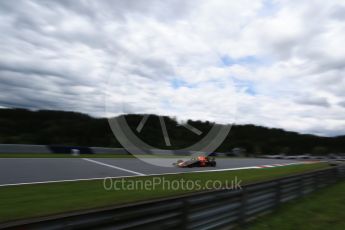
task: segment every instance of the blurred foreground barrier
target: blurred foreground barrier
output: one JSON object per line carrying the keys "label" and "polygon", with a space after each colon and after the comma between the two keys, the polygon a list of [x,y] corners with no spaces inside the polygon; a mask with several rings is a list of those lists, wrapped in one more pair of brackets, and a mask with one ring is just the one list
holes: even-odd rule
{"label": "blurred foreground barrier", "polygon": [[59,216],[36,219],[20,221],[0,225],[0,228],[19,229],[151,229],[219,229],[223,227],[229,228],[246,222],[262,214],[273,210],[282,203],[286,202],[293,199],[304,196],[320,188],[334,183],[345,178],[345,170],[344,166],[338,166],[327,169],[291,176],[269,181],[247,185],[240,190],[229,190],[207,191],[176,197],[138,203],[70,214],[64,214]]}

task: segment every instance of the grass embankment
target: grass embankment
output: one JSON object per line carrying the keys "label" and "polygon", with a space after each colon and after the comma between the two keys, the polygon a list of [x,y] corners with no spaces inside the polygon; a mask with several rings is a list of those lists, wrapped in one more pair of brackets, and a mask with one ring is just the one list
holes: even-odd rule
{"label": "grass embankment", "polygon": [[[181,180],[198,182],[201,187],[190,190],[176,189],[168,189],[167,184],[162,183],[154,187],[151,186],[152,190],[147,189],[129,190],[120,189],[107,191],[103,186],[103,180],[68,182],[28,185],[0,187],[0,222],[6,221],[54,214],[72,211],[108,206],[152,199],[177,195],[189,192],[193,192],[204,189],[208,181],[219,181],[224,184],[228,181],[228,183],[237,178],[242,181],[241,185],[259,181],[272,179],[303,172],[329,167],[327,163],[318,163],[314,164],[298,165],[272,168],[231,171],[227,171],[196,173],[187,173],[154,177],[167,181]],[[126,179],[126,184],[137,181],[152,181],[152,177],[132,177]],[[113,181],[119,181],[119,178]]]}
{"label": "grass embankment", "polygon": [[288,230],[293,229],[300,230],[304,229],[313,230],[325,230],[323,229],[342,230],[345,228],[345,214],[344,210],[345,206],[345,182],[342,182],[323,189],[304,198],[292,201],[284,205],[272,214],[260,218],[247,228],[245,229],[256,230],[262,230],[273,229]]}

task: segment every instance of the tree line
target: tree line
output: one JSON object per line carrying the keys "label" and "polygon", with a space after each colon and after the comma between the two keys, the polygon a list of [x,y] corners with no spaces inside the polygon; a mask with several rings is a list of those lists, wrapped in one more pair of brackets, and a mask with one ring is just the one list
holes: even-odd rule
{"label": "tree line", "polygon": [[[23,109],[0,109],[0,143],[7,144],[41,144],[83,146],[122,147],[113,134],[110,128],[107,118],[96,118],[82,113],[61,111],[45,110],[34,111]],[[314,154],[345,153],[345,136],[329,137],[301,134],[280,129],[263,127],[254,125],[233,125],[229,134],[223,143],[217,150],[220,152],[229,152],[234,148],[245,148],[248,154],[302,154],[309,153]],[[180,149],[191,145],[205,136],[214,124],[207,121],[197,121],[189,120],[185,122],[201,131],[202,135],[197,135],[186,128],[174,118],[170,117],[164,117],[169,136],[171,142],[171,146],[167,146],[164,140],[160,123],[157,115],[150,115],[145,125],[139,133],[136,129],[142,118],[142,115],[129,114],[125,116],[128,126],[144,141],[154,147],[168,149]]]}

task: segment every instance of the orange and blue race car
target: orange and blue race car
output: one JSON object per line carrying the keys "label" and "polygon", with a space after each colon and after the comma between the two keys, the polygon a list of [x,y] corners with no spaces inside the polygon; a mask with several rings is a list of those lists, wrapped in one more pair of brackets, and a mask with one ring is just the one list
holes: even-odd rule
{"label": "orange and blue race car", "polygon": [[216,167],[216,163],[215,158],[212,158],[204,156],[199,156],[197,157],[187,161],[179,160],[175,163],[172,165],[176,165],[174,166],[182,168],[201,167]]}

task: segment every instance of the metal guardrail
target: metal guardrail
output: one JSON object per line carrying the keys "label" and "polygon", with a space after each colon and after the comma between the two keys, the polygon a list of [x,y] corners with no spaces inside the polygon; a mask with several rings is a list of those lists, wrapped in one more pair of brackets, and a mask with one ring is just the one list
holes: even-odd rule
{"label": "metal guardrail", "polygon": [[108,154],[106,153],[117,154],[129,154],[125,149],[121,148],[111,148],[97,147],[75,146],[53,145],[37,145],[17,144],[0,144],[0,154],[3,153],[9,154],[13,153],[30,154],[39,154],[62,153],[73,153],[73,149],[77,149],[80,153],[85,154],[96,154],[103,153]]}
{"label": "metal guardrail", "polygon": [[[252,184],[244,186],[241,190],[228,190],[208,191],[177,197],[144,202],[99,210],[86,212],[81,212],[77,214],[45,218],[28,221],[16,222],[7,224],[8,229],[49,229],[47,230],[59,229],[151,229],[219,229],[223,227],[228,228],[248,221],[266,212],[271,211],[282,203],[303,196],[321,188],[345,178],[345,166],[338,166],[327,169],[310,172],[269,181]],[[0,227],[6,227],[4,224]]]}
{"label": "metal guardrail", "polygon": [[345,159],[345,155],[332,155],[334,156],[326,155],[286,155],[259,155],[258,158],[275,159],[295,160],[333,160],[344,161]]}
{"label": "metal guardrail", "polygon": [[[0,154],[3,153],[9,154],[13,153],[30,154],[51,154],[55,153],[60,154],[72,154],[73,150],[77,150],[81,154],[116,154],[123,155],[130,154],[128,150],[124,148],[114,148],[98,147],[76,146],[52,145],[37,145],[15,144],[0,144]],[[191,155],[198,152],[193,151],[177,150],[170,150],[150,149],[145,150],[145,154],[170,155]]]}

